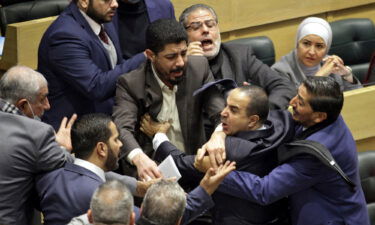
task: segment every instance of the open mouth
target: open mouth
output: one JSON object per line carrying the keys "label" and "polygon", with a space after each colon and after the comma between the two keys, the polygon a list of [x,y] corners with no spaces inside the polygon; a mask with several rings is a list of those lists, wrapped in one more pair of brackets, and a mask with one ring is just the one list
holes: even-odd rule
{"label": "open mouth", "polygon": [[205,39],[201,41],[202,47],[203,49],[210,48],[212,46],[213,42],[211,39]]}

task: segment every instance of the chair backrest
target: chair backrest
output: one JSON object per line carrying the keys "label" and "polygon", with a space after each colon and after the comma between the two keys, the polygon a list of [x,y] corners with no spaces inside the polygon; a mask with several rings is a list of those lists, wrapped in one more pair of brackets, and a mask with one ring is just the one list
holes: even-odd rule
{"label": "chair backrest", "polygon": [[20,22],[47,17],[59,15],[65,8],[69,4],[70,0],[34,0],[36,1],[19,2],[21,3],[14,4],[0,8],[0,24],[1,32],[2,36],[5,36],[6,30],[7,25],[10,24]]}
{"label": "chair backrest", "polygon": [[370,151],[360,152],[359,151],[358,156],[359,170],[361,181],[362,188],[364,192],[365,198],[366,199],[368,212],[371,225],[375,225],[375,150]]}
{"label": "chair backrest", "polygon": [[253,50],[256,57],[264,63],[268,65],[268,66],[272,66],[274,64],[275,60],[275,55],[274,46],[272,40],[265,36],[256,36],[258,37],[253,37],[237,39],[226,42],[229,43],[233,43],[246,45],[250,46]]}
{"label": "chair backrest", "polygon": [[375,151],[373,150],[371,151],[359,152],[358,155],[359,165],[359,169],[361,181],[361,184],[365,195],[366,201],[368,204],[373,203],[375,203]]}
{"label": "chair backrest", "polygon": [[328,54],[334,54],[340,56],[344,60],[345,64],[351,66],[353,70],[353,72],[362,83],[365,80],[371,55],[375,47],[375,30],[374,23],[370,19],[362,18],[354,18],[352,19],[346,19],[335,21],[330,23],[332,30],[333,38],[331,48]]}
{"label": "chair backrest", "polygon": [[32,1],[34,0],[0,0],[0,5],[3,6],[8,6],[8,5],[20,3],[21,2]]}

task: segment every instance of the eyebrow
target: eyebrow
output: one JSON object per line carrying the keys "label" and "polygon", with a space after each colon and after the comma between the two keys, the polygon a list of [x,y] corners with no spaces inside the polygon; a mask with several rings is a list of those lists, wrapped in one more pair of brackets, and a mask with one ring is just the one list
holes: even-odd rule
{"label": "eyebrow", "polygon": [[298,98],[304,103],[305,103],[305,99],[303,99],[303,97],[299,94],[297,94]]}

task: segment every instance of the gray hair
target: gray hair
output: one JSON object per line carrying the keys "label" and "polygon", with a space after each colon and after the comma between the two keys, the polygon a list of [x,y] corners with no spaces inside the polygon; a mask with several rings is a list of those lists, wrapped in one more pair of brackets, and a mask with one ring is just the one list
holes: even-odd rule
{"label": "gray hair", "polygon": [[93,219],[95,224],[129,224],[130,218],[133,211],[133,197],[128,189],[125,184],[117,180],[112,180],[104,183],[99,186],[94,193],[90,204],[90,208],[92,211]]}
{"label": "gray hair", "polygon": [[216,13],[213,8],[207,5],[203,4],[195,4],[185,9],[181,14],[179,18],[179,22],[185,27],[187,26],[187,19],[189,15],[199,9],[202,9],[210,12],[214,17],[216,22],[218,23],[218,18]]}
{"label": "gray hair", "polygon": [[10,68],[3,76],[0,80],[0,97],[6,101],[10,103],[15,104],[21,99],[25,98],[31,102],[35,102],[41,88],[47,86],[47,82],[42,74],[28,67],[24,66],[19,66],[19,65]]}
{"label": "gray hair", "polygon": [[142,204],[142,208],[141,219],[147,220],[151,222],[156,225],[175,225],[181,218],[184,212],[186,205],[186,197],[185,193],[181,187],[176,182],[172,181],[161,180],[161,181],[152,185],[148,190],[145,196]]}

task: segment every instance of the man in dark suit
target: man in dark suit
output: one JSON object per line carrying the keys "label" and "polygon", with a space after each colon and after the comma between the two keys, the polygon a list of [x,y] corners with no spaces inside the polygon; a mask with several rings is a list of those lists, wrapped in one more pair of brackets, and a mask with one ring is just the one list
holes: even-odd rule
{"label": "man in dark suit", "polygon": [[264,205],[272,203],[288,195],[291,220],[292,225],[345,224],[352,225],[361,224],[366,225],[370,224],[365,200],[360,181],[356,145],[351,133],[340,114],[343,105],[344,97],[339,85],[330,77],[309,76],[300,86],[298,90],[298,95],[293,98],[290,103],[293,108],[292,118],[300,124],[296,128],[296,139],[292,142],[279,149],[279,159],[282,163],[265,176],[258,176],[257,174],[240,171],[235,171],[227,176],[219,190],[226,194]]}
{"label": "man in dark suit", "polygon": [[144,51],[146,48],[145,36],[146,30],[149,24],[159,19],[165,18],[170,19],[175,19],[174,8],[170,0],[119,0],[118,2],[119,6],[116,14],[113,20],[113,22],[118,32],[122,53],[124,59],[128,59],[137,54]]}
{"label": "man in dark suit", "polygon": [[288,80],[283,78],[276,72],[272,70],[255,57],[253,51],[249,46],[234,44],[221,43],[220,33],[217,16],[214,10],[209,6],[202,4],[197,4],[191,6],[184,10],[179,19],[187,31],[190,43],[189,46],[188,55],[204,55],[209,61],[210,67],[215,79],[230,78],[234,80],[239,84],[246,82],[257,85],[265,89],[268,95],[271,109],[285,109],[288,105],[289,100],[295,95],[295,88]]}
{"label": "man in dark suit", "polygon": [[71,133],[73,151],[76,157],[73,163],[66,163],[64,167],[41,176],[37,180],[36,186],[40,202],[41,209],[44,215],[45,224],[67,224],[73,217],[78,216],[86,212],[89,208],[91,197],[97,187],[106,181],[105,172],[110,171],[117,168],[119,155],[122,144],[118,137],[118,132],[115,124],[112,122],[110,117],[103,114],[89,114],[81,117],[73,126]]}
{"label": "man in dark suit", "polygon": [[68,151],[59,146],[64,146],[66,149],[71,150],[70,138],[70,128],[76,117],[73,117],[68,124],[66,118],[62,123],[60,131],[55,135],[54,131],[51,126],[44,124],[37,120],[49,106],[47,95],[48,91],[47,83],[44,77],[39,73],[25,66],[16,66],[9,69],[2,77],[0,81],[0,161],[0,224],[14,225],[23,224],[30,224],[32,216],[33,209],[35,202],[32,197],[34,194],[33,190],[35,178],[38,174],[54,170],[63,166],[66,161],[72,160]]}
{"label": "man in dark suit", "polygon": [[49,84],[50,91],[49,96],[52,108],[44,115],[43,120],[51,125],[56,129],[59,123],[64,116],[70,116],[75,112],[79,116],[84,114],[97,112],[111,114],[116,81],[119,76],[138,67],[140,63],[145,61],[145,57],[144,53],[140,53],[128,60],[124,61],[122,57],[118,35],[111,21],[118,5],[116,0],[73,0],[60,16],[54,21],[44,34],[39,47],[38,58],[38,69],[46,78]]}
{"label": "man in dark suit", "polygon": [[224,108],[224,100],[216,88],[209,89],[207,93],[193,97],[193,92],[204,84],[214,80],[208,66],[207,61],[204,57],[198,56],[187,57],[187,38],[186,31],[177,21],[164,19],[151,23],[146,33],[147,54],[148,62],[138,69],[120,77],[118,81],[113,116],[116,124],[120,130],[120,138],[124,144],[123,149],[126,160],[136,166],[140,177],[144,179],[148,177],[159,177],[160,175],[155,163],[149,158],[153,152],[151,140],[140,132],[140,117],[149,112],[152,118],[161,122],[171,121],[172,127],[168,134],[172,142],[189,154],[193,154],[206,141],[203,126],[203,109],[207,112],[212,124],[218,124],[220,111]]}
{"label": "man in dark suit", "polygon": [[[283,143],[290,140],[293,136],[294,132],[294,128],[291,123],[292,121],[288,112],[284,111],[269,111],[267,95],[262,88],[253,85],[237,88],[231,91],[227,99],[227,107],[221,112],[223,132],[227,135],[225,140],[226,158],[231,161],[235,161],[237,170],[250,172],[262,176],[268,173],[277,166],[277,148]],[[264,206],[225,194],[216,192],[213,196],[215,204],[213,211],[213,216],[214,224],[280,224],[284,221],[286,205],[281,201],[275,203],[271,205]],[[169,142],[167,137],[162,133],[157,133],[153,139],[154,147],[156,149],[155,160],[160,161],[171,154],[175,161],[182,175],[182,180],[186,183],[193,183],[201,178],[202,174],[196,170],[194,165],[195,155],[186,156],[173,145]],[[152,135],[163,130],[163,125],[157,124],[146,117],[142,124],[142,128],[148,135]],[[206,155],[202,164],[198,169],[202,171],[206,171],[211,166]]]}

